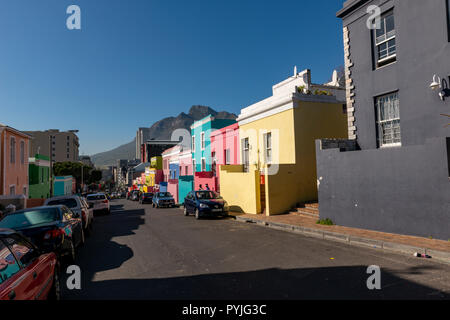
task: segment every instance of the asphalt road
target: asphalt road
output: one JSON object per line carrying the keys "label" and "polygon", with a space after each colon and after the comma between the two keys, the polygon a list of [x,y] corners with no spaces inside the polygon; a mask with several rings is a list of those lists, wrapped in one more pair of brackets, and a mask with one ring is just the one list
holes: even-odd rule
{"label": "asphalt road", "polygon": [[[106,216],[96,216],[93,234],[88,238],[85,246],[79,250],[77,262],[81,269],[82,283],[81,290],[68,290],[63,279],[63,299],[192,299],[197,300],[210,299],[276,299],[450,299],[450,265],[403,255],[387,253],[378,249],[362,248],[266,228],[251,224],[246,224],[227,219],[196,220],[193,216],[185,217],[180,209],[154,209],[150,206],[124,200],[113,200],[112,213]],[[366,283],[369,276],[366,272],[369,265],[378,265],[381,269],[381,290],[369,290]]]}

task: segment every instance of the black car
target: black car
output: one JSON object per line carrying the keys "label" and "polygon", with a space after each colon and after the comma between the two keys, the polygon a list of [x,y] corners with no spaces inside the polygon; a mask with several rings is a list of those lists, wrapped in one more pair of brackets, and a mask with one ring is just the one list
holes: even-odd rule
{"label": "black car", "polygon": [[143,193],[140,198],[139,201],[142,204],[148,203],[152,203],[153,197],[153,193]]}
{"label": "black car", "polygon": [[184,200],[184,215],[187,216],[191,213],[195,214],[196,219],[200,219],[201,217],[210,216],[214,217],[221,216],[228,216],[228,205],[226,201],[217,193],[213,191],[205,190],[201,190],[199,191],[192,191],[188,193]]}
{"label": "black car", "polygon": [[19,232],[29,239],[43,252],[55,252],[59,258],[67,258],[70,264],[75,260],[75,249],[79,246],[83,245],[85,241],[81,218],[78,214],[74,213],[64,205],[58,205],[56,206],[48,206],[26,209],[14,212],[7,215],[0,221],[0,228],[6,228],[15,230]]}

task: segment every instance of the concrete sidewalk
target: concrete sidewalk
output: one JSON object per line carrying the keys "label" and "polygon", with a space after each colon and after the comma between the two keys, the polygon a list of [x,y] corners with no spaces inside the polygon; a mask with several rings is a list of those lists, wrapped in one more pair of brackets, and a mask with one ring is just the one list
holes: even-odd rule
{"label": "concrete sidewalk", "polygon": [[324,239],[328,240],[344,242],[349,244],[387,250],[405,254],[412,255],[416,252],[429,255],[432,259],[439,260],[443,262],[450,263],[450,241],[437,240],[420,237],[395,234],[381,232],[341,226],[329,226],[317,224],[317,219],[311,217],[301,216],[294,213],[272,216],[246,214],[230,212],[230,216],[241,222],[253,223],[272,228]]}

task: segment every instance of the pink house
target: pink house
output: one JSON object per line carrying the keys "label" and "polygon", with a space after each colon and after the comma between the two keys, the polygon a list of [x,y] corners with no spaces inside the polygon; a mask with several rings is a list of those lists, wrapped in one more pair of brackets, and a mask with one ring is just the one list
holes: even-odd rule
{"label": "pink house", "polygon": [[29,156],[28,153],[30,136],[22,132],[8,126],[0,124],[0,195],[10,196],[11,195],[24,195],[28,199],[29,187],[29,179],[28,170],[29,166],[28,161]]}
{"label": "pink house", "polygon": [[179,164],[180,176],[193,176],[193,171],[192,154],[191,149],[186,149],[182,151],[181,151],[179,155]]}
{"label": "pink house", "polygon": [[[235,165],[240,163],[239,149],[239,127],[238,122],[229,126],[216,130],[211,133],[211,149],[213,165],[212,168],[212,175],[199,179],[199,184],[203,181],[203,188],[208,181],[210,181],[209,185],[212,190],[220,191],[220,179],[219,175],[220,169],[220,165]],[[214,182],[214,186],[210,184]]]}

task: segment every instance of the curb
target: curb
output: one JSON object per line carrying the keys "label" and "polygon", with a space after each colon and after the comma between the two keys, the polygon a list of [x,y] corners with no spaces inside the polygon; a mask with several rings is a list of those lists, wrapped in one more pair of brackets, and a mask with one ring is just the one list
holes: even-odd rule
{"label": "curb", "polygon": [[237,222],[251,223],[279,230],[301,234],[306,236],[345,243],[352,245],[384,250],[403,254],[412,255],[417,252],[424,253],[431,256],[433,260],[437,260],[446,263],[450,263],[450,252],[441,251],[425,248],[379,240],[355,236],[349,234],[333,232],[281,223],[263,221],[258,219],[244,218],[237,216],[233,216],[229,215],[230,218],[234,218]]}

